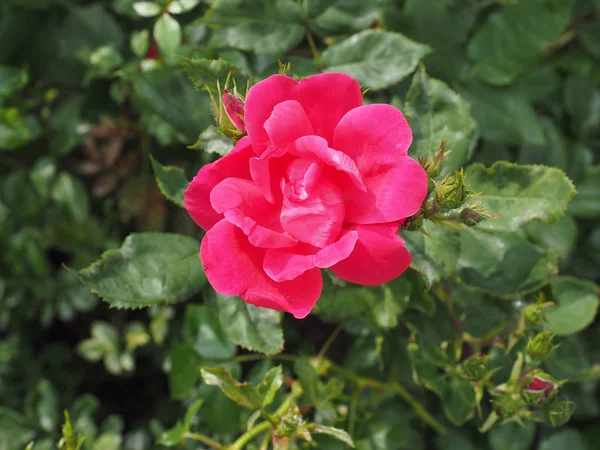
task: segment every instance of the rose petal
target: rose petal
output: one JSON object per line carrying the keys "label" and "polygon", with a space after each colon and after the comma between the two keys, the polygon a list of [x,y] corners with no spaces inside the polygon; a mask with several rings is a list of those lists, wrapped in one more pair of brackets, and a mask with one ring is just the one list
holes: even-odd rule
{"label": "rose petal", "polygon": [[310,121],[301,105],[296,101],[292,100],[289,100],[276,104],[270,116],[265,122],[264,127],[268,134],[272,145],[276,147],[282,148],[289,144],[293,143],[299,137],[313,134],[313,128]]}
{"label": "rose petal", "polygon": [[422,166],[409,156],[402,156],[392,165],[383,165],[379,167],[380,172],[371,171],[369,175],[362,177],[368,192],[357,189],[354,185],[347,183],[344,188],[346,211],[346,221],[350,223],[383,223],[395,221],[414,215],[420,208],[427,194],[427,175]]}
{"label": "rose petal", "polygon": [[408,217],[416,213],[427,195],[427,175],[420,165],[406,154],[412,139],[412,132],[401,112],[390,105],[375,104],[355,108],[343,117],[336,128],[333,141],[334,148],[348,154],[355,161],[368,192],[361,192],[351,186],[347,186],[346,199],[347,215],[346,220],[352,223],[385,223]]}
{"label": "rose petal", "polygon": [[321,161],[337,170],[346,174],[359,189],[366,190],[359,170],[352,158],[342,152],[333,149],[329,147],[326,140],[318,136],[305,136],[296,140],[294,146],[289,147],[289,152],[297,156],[313,158]]}
{"label": "rose petal", "polygon": [[200,253],[206,275],[209,281],[216,291],[224,295],[234,296],[239,295],[247,302],[257,306],[278,309],[292,313],[297,318],[303,318],[309,313],[319,297],[322,289],[322,279],[319,269],[308,270],[294,280],[277,283],[267,276],[262,267],[266,250],[255,247],[250,244],[242,231],[226,220],[222,220],[210,229],[202,241]]}
{"label": "rose petal", "polygon": [[287,100],[295,100],[301,104],[313,128],[315,134],[324,138],[331,144],[334,131],[337,124],[346,113],[362,104],[362,94],[358,82],[348,75],[337,73],[327,73],[311,76],[299,82],[289,77],[282,75],[274,75],[254,85],[248,92],[245,102],[245,124],[255,152],[260,155],[267,149],[271,142],[265,128],[265,123],[272,113],[276,105]]}
{"label": "rose petal", "polygon": [[317,247],[324,247],[338,238],[343,223],[345,210],[342,192],[337,185],[327,178],[322,178],[307,197],[297,195],[294,191],[295,180],[290,180],[284,186],[284,196],[280,219],[284,230],[297,239]]}
{"label": "rose petal", "polygon": [[271,248],[289,247],[297,244],[297,240],[284,231],[279,220],[280,208],[268,202],[262,195],[260,190],[251,181],[234,178],[227,178],[220,183],[211,191],[210,198],[212,206],[218,213],[222,213],[229,222],[239,227],[246,235],[251,244],[258,247]]}
{"label": "rose petal", "polygon": [[261,190],[262,194],[268,201],[272,203],[280,200],[280,194],[279,190],[280,182],[284,175],[286,166],[290,158],[285,158],[286,150],[282,148],[271,146],[259,157],[250,158],[250,170],[251,176],[257,187]]}
{"label": "rose petal", "polygon": [[250,179],[249,160],[254,155],[249,138],[245,137],[240,140],[232,151],[215,162],[211,164],[204,165],[190,183],[184,194],[184,202],[185,208],[194,221],[204,230],[208,230],[224,217],[212,208],[210,201],[210,193],[215,186],[226,178],[233,177]]}
{"label": "rose petal", "polygon": [[373,286],[389,282],[404,272],[409,266],[412,260],[410,253],[404,246],[404,242],[397,234],[399,226],[396,222],[391,224],[358,225],[351,226],[348,231],[355,230],[358,234],[358,240],[353,251],[349,257],[334,265],[331,269],[339,277],[350,282],[368,286]]}
{"label": "rose petal", "polygon": [[353,158],[363,175],[367,173],[369,168],[375,170],[378,164],[392,163],[401,155],[406,155],[412,140],[412,132],[405,118],[397,108],[386,104],[372,104],[356,108],[348,112],[338,123],[334,133],[333,142],[333,148],[344,152]]}
{"label": "rose petal", "polygon": [[274,280],[279,282],[294,279],[306,271],[316,267],[321,268],[328,268],[348,257],[354,249],[358,236],[357,231],[349,231],[342,236],[338,241],[323,248],[312,254],[305,254],[294,252],[298,248],[282,249],[271,249],[267,251],[263,266],[266,273]]}

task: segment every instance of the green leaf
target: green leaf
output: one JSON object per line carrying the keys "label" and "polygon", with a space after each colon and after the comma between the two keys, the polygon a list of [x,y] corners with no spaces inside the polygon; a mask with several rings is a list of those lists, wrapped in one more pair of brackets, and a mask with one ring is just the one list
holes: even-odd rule
{"label": "green leaf", "polygon": [[535,246],[516,232],[497,232],[491,233],[474,227],[458,232],[460,243],[460,256],[457,262],[457,275],[465,284],[482,289],[495,296],[502,297],[535,290],[548,283],[550,279],[558,273],[557,254]]}
{"label": "green leaf", "polygon": [[587,348],[587,343],[580,335],[572,335],[562,339],[558,342],[560,345],[545,363],[547,367],[548,372],[560,379],[567,379],[572,382],[581,381],[597,376],[597,370],[592,365]]}
{"label": "green leaf", "polygon": [[167,69],[162,69],[136,74],[133,80],[133,90],[142,100],[148,108],[174,127],[177,131],[183,135],[188,142],[194,142],[199,132],[209,126],[213,121],[211,114],[210,100],[207,94],[196,91],[183,74],[179,74]]}
{"label": "green leaf", "polygon": [[195,239],[182,235],[163,233],[136,233],[126,238],[120,249],[109,250],[103,254],[102,258],[89,267],[78,272],[71,271],[76,277],[112,306],[119,308],[136,308],[182,301],[199,292],[205,284],[206,280],[198,254],[199,244]]}
{"label": "green leaf", "polygon": [[171,369],[169,379],[171,397],[175,399],[185,398],[190,392],[200,378],[200,369],[203,363],[203,359],[198,354],[193,347],[187,344],[176,344],[171,347],[170,353]]}
{"label": "green leaf", "polygon": [[283,334],[280,323],[281,313],[270,309],[256,307],[245,302],[240,297],[230,297],[216,294],[216,301],[220,323],[229,339],[237,345],[252,351],[268,354],[275,354],[280,352],[284,346]]}
{"label": "green leaf", "polygon": [[153,31],[153,35],[159,47],[167,56],[175,53],[181,43],[182,35],[181,28],[178,21],[169,14],[164,12],[159,19],[155,23]]}
{"label": "green leaf", "polygon": [[471,115],[469,103],[452,90],[444,83],[428,76],[422,66],[414,76],[410,89],[407,94],[405,105],[403,110],[409,121],[413,134],[413,141],[409,153],[415,158],[421,158],[428,159],[434,155],[443,140],[447,140],[447,147],[450,151],[443,165],[440,178],[463,166],[470,157],[475,143],[473,137],[477,124]]}
{"label": "green leaf", "polygon": [[409,302],[412,286],[406,277],[399,277],[386,284],[374,287],[353,286],[335,290],[331,293],[327,292],[323,294],[316,307],[316,311],[326,322],[338,322],[349,319],[354,319],[363,321],[375,331],[392,328],[398,326],[398,317],[403,313]]}
{"label": "green leaf", "polygon": [[600,216],[600,164],[593,166],[588,166],[583,169],[583,173],[579,176],[576,182],[577,193],[573,199],[570,206],[570,211],[575,217],[592,218]]}
{"label": "green leaf", "polygon": [[219,321],[217,314],[206,305],[191,305],[187,307],[185,314],[185,324],[184,333],[186,342],[193,345],[198,354],[207,359],[227,359],[232,358],[235,354],[235,346],[227,338]]}
{"label": "green leaf", "polygon": [[302,6],[307,16],[311,18],[314,18],[320,15],[336,3],[339,0],[305,0],[302,2]]}
{"label": "green leaf", "polygon": [[571,129],[578,135],[585,136],[597,134],[598,127],[600,127],[600,90],[592,81],[589,77],[585,77],[577,74],[571,74],[564,85],[564,103],[567,111],[571,118]]}
{"label": "green leaf", "polygon": [[598,310],[599,302],[599,293],[600,289],[595,283],[570,277],[559,277],[552,281],[551,286],[552,294],[558,305],[544,309],[545,325],[550,332],[559,335],[567,335],[576,333],[584,329],[593,322]]}
{"label": "green leaf", "polygon": [[526,225],[525,230],[528,237],[532,242],[543,247],[556,250],[559,254],[561,260],[566,260],[571,252],[575,247],[578,236],[578,228],[577,223],[571,215],[565,215],[556,222],[550,225],[543,224],[542,222],[536,221],[530,223]]}
{"label": "green leaf", "polygon": [[302,24],[302,10],[299,4],[293,0],[217,0],[203,18],[203,22],[214,28],[216,38],[223,41],[231,47],[267,55],[281,55],[298,44],[304,37],[304,28]]}
{"label": "green leaf", "polygon": [[354,77],[365,87],[375,90],[383,89],[399,82],[415,70],[419,61],[432,50],[429,47],[410,40],[401,34],[379,30],[365,30],[329,47],[322,55],[322,63],[328,72],[342,72]]}
{"label": "green leaf", "polygon": [[309,429],[312,433],[325,434],[331,436],[340,441],[344,442],[348,447],[355,448],[354,443],[349,433],[344,430],[338,428],[316,424],[311,424]]}
{"label": "green leaf", "polygon": [[132,32],[130,39],[130,46],[134,54],[140,58],[144,58],[147,53],[150,43],[149,31],[144,29],[145,30],[136,31]]}
{"label": "green leaf", "polygon": [[205,399],[201,398],[192,403],[188,408],[185,415],[184,421],[178,421],[175,426],[163,433],[158,440],[158,444],[170,447],[181,445],[186,438],[185,434],[190,431],[193,419],[197,414]]}
{"label": "green leaf", "polygon": [[189,183],[182,169],[172,166],[164,166],[158,162],[150,155],[151,162],[159,188],[163,195],[169,200],[179,206],[184,207],[184,191],[188,188]]}
{"label": "green leaf", "polygon": [[575,429],[571,428],[567,428],[559,431],[544,439],[539,446],[539,450],[587,450],[588,448],[581,433]]}
{"label": "green leaf", "polygon": [[269,380],[265,376],[264,386],[261,382],[262,391],[260,391],[250,383],[240,383],[236,381],[228,370],[222,367],[212,368],[201,368],[201,374],[204,382],[209,385],[218,386],[223,392],[229,398],[243,407],[251,409],[261,408],[272,401],[276,390],[280,387],[283,380],[280,366],[272,369],[268,372]]}
{"label": "green leaf", "polygon": [[547,143],[547,145],[541,146],[530,146],[522,147],[519,152],[519,157],[517,162],[520,164],[541,164],[556,167],[562,170],[567,170],[567,150],[565,140],[554,122],[546,118],[542,118],[541,123]]}
{"label": "green leaf", "polygon": [[10,443],[11,447],[7,447],[7,449],[13,449],[22,448],[37,435],[36,427],[32,424],[20,413],[4,406],[0,406],[0,442],[6,443]]}
{"label": "green leaf", "polygon": [[26,85],[29,79],[27,71],[26,69],[0,65],[0,104],[2,104],[4,100],[12,94],[19,91],[21,89]]}
{"label": "green leaf", "polygon": [[472,71],[489,84],[498,85],[507,85],[534,66],[543,53],[547,46],[557,39],[569,21],[573,4],[573,0],[529,0],[509,4],[498,12],[490,15],[484,25],[478,30],[469,43],[467,50],[469,57],[477,63]]}
{"label": "green leaf", "polygon": [[[369,27],[381,17],[384,0],[375,0],[367,2],[363,0],[337,0],[334,5],[328,8],[311,23],[311,28],[313,28],[317,34],[324,36],[339,35],[343,34],[347,35],[361,31]],[[317,0],[321,3],[324,0]]]}
{"label": "green leaf", "polygon": [[491,450],[529,450],[535,438],[536,427],[533,422],[528,421],[521,424],[514,422],[512,422],[493,427],[489,434],[488,438]]}
{"label": "green leaf", "polygon": [[89,203],[87,195],[87,190],[81,181],[72,175],[66,172],[62,172],[54,185],[52,191],[52,198],[55,202],[63,207],[67,211],[74,222],[81,225],[87,218],[89,214]]}
{"label": "green leaf", "polygon": [[42,130],[40,123],[33,115],[24,116],[20,111],[15,108],[0,109],[0,151],[7,150],[13,150],[24,146],[41,136]]}
{"label": "green leaf", "polygon": [[160,14],[162,10],[161,6],[157,3],[150,1],[142,1],[133,3],[133,8],[138,15],[142,17],[152,17],[156,16]]}
{"label": "green leaf", "polygon": [[191,148],[195,149],[200,148],[209,153],[215,153],[221,156],[224,156],[232,150],[233,144],[231,139],[220,134],[214,126],[210,126],[201,133],[197,141]]}
{"label": "green leaf", "polygon": [[502,161],[498,161],[488,168],[481,164],[473,164],[466,169],[466,177],[470,188],[477,193],[485,210],[498,216],[498,219],[486,220],[478,225],[479,229],[499,231],[504,230],[516,231],[529,222],[538,219],[546,223],[553,223],[565,214],[570,199],[576,194],[573,184],[561,170],[544,166],[527,165],[522,166]]}
{"label": "green leaf", "polygon": [[95,440],[91,450],[109,450],[120,449],[122,442],[122,438],[119,434],[112,432],[103,433]]}
{"label": "green leaf", "polygon": [[443,226],[430,221],[424,221],[422,231],[414,232],[403,230],[402,237],[405,241],[406,246],[413,258],[412,265],[426,280],[429,286],[430,286],[455,272],[460,251],[460,241],[457,235],[449,229]]}
{"label": "green leaf", "polygon": [[190,58],[180,57],[181,63],[188,76],[196,89],[200,90],[205,89],[214,95],[219,95],[218,85],[222,90],[228,77],[233,76],[238,87],[244,88],[249,78],[240,69],[226,60],[222,59],[218,59]]}
{"label": "green leaf", "polygon": [[466,89],[460,92],[471,104],[471,113],[477,122],[479,132],[483,138],[493,143],[504,144],[527,145],[540,146],[546,144],[544,133],[540,120],[532,107],[523,96],[503,90],[490,88],[477,84],[470,84]]}
{"label": "green leaf", "polygon": [[54,387],[46,380],[41,380],[37,385],[34,390],[30,391],[25,402],[25,408],[27,415],[38,423],[41,429],[48,433],[54,433],[59,427],[61,418],[60,411],[60,402],[58,393]]}
{"label": "green leaf", "polygon": [[466,40],[475,24],[477,9],[467,2],[441,2],[437,0],[406,0],[398,21],[390,20],[385,16],[385,24],[417,41],[430,46],[435,50],[423,60],[429,72],[446,80],[456,79],[468,70],[468,63],[463,49]]}
{"label": "green leaf", "polygon": [[190,11],[197,6],[200,2],[200,0],[173,0],[167,7],[168,11],[173,14],[182,14]]}
{"label": "green leaf", "polygon": [[459,426],[463,425],[472,417],[476,404],[476,398],[474,388],[468,380],[453,375],[446,384],[445,388],[445,392],[442,398],[443,407],[447,417],[454,425]]}
{"label": "green leaf", "polygon": [[281,366],[277,366],[270,369],[265,375],[263,380],[257,385],[257,393],[262,398],[261,407],[265,407],[272,403],[277,392],[283,383],[283,374]]}

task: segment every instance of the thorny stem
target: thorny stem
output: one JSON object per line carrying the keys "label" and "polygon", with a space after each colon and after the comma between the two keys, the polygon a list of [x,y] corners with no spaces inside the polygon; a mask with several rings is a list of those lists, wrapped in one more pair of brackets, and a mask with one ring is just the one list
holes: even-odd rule
{"label": "thorny stem", "polygon": [[[360,389],[368,387],[380,390],[393,392],[400,397],[411,406],[417,415],[437,432],[441,434],[445,434],[447,429],[434,417],[403,387],[396,382],[389,382],[387,383],[372,379],[358,376],[328,359],[323,357],[329,370],[338,374],[350,381],[354,383],[357,388]],[[303,359],[310,359],[310,357],[300,357],[282,354],[273,356],[261,355],[244,355],[236,357],[235,361],[239,362],[254,361],[269,359],[288,361],[295,361]]]}
{"label": "thorny stem", "polygon": [[335,340],[338,336],[342,329],[342,324],[339,324],[334,330],[323,345],[316,358],[318,360],[322,359],[325,355]]}
{"label": "thorny stem", "polygon": [[186,438],[202,442],[209,447],[216,450],[223,450],[226,448],[217,442],[206,436],[199,433],[192,432],[188,432],[184,434]]}
{"label": "thorny stem", "polygon": [[447,277],[444,284],[445,288],[445,297],[449,310],[451,320],[456,331],[461,338],[462,336],[462,328],[461,324],[456,315],[452,299],[452,277]]}
{"label": "thorny stem", "polygon": [[435,418],[416,400],[415,400],[407,390],[396,382],[385,383],[372,379],[358,376],[342,367],[331,362],[329,368],[333,372],[337,373],[352,382],[360,389],[365,387],[369,387],[382,390],[392,391],[410,405],[418,416],[440,434],[445,434],[447,429]]}
{"label": "thorny stem", "polygon": [[310,30],[310,29],[307,28],[306,35],[307,41],[308,43],[314,58],[316,64],[319,65],[321,60],[321,56],[319,51],[316,45],[312,34]]}
{"label": "thorny stem", "polygon": [[234,443],[227,447],[224,448],[227,450],[242,450],[247,443],[254,438],[263,432],[269,430],[272,426],[270,422],[266,421],[255,426],[249,430],[237,439]]}

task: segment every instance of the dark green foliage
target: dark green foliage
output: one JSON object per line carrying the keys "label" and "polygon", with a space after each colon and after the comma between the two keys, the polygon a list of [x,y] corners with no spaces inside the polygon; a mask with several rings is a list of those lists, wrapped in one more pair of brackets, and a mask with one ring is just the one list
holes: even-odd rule
{"label": "dark green foliage", "polygon": [[[433,450],[592,450],[598,447],[600,407],[600,329],[598,321],[600,262],[600,1],[588,0],[2,0],[0,9],[0,450],[288,449]],[[199,168],[230,151],[234,144],[214,127],[214,104],[225,85],[244,97],[248,86],[281,70],[297,78],[320,72],[342,71],[354,76],[365,90],[365,103],[390,103],[402,110],[414,132],[409,154],[423,163],[431,179],[425,206],[401,228],[401,235],[414,258],[411,268],[395,281],[375,287],[349,285],[325,270],[323,293],[311,315],[303,321],[215,293],[208,283],[198,253],[202,233],[182,208],[186,185]],[[552,382],[547,396],[535,391],[531,379],[542,372]]]}

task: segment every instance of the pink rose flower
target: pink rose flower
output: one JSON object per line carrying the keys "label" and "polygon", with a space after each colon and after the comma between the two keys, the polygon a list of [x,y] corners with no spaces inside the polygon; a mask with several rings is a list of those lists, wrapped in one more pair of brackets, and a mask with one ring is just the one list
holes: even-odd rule
{"label": "pink rose flower", "polygon": [[240,140],[231,152],[214,163],[203,166],[185,192],[185,207],[195,222],[208,232],[201,243],[200,254],[208,280],[216,291],[224,295],[240,296],[249,304],[290,312],[297,318],[303,318],[311,311],[322,290],[321,268],[330,268],[339,277],[350,282],[370,286],[382,284],[399,276],[411,264],[411,257],[397,231],[405,219],[418,211],[427,194],[427,176],[422,167],[406,153],[412,139],[411,131],[402,113],[390,105],[378,104],[364,106],[360,86],[356,80],[342,73],[328,73],[309,77],[299,82],[284,75],[274,75],[252,87],[246,97],[243,114],[247,135]]}

